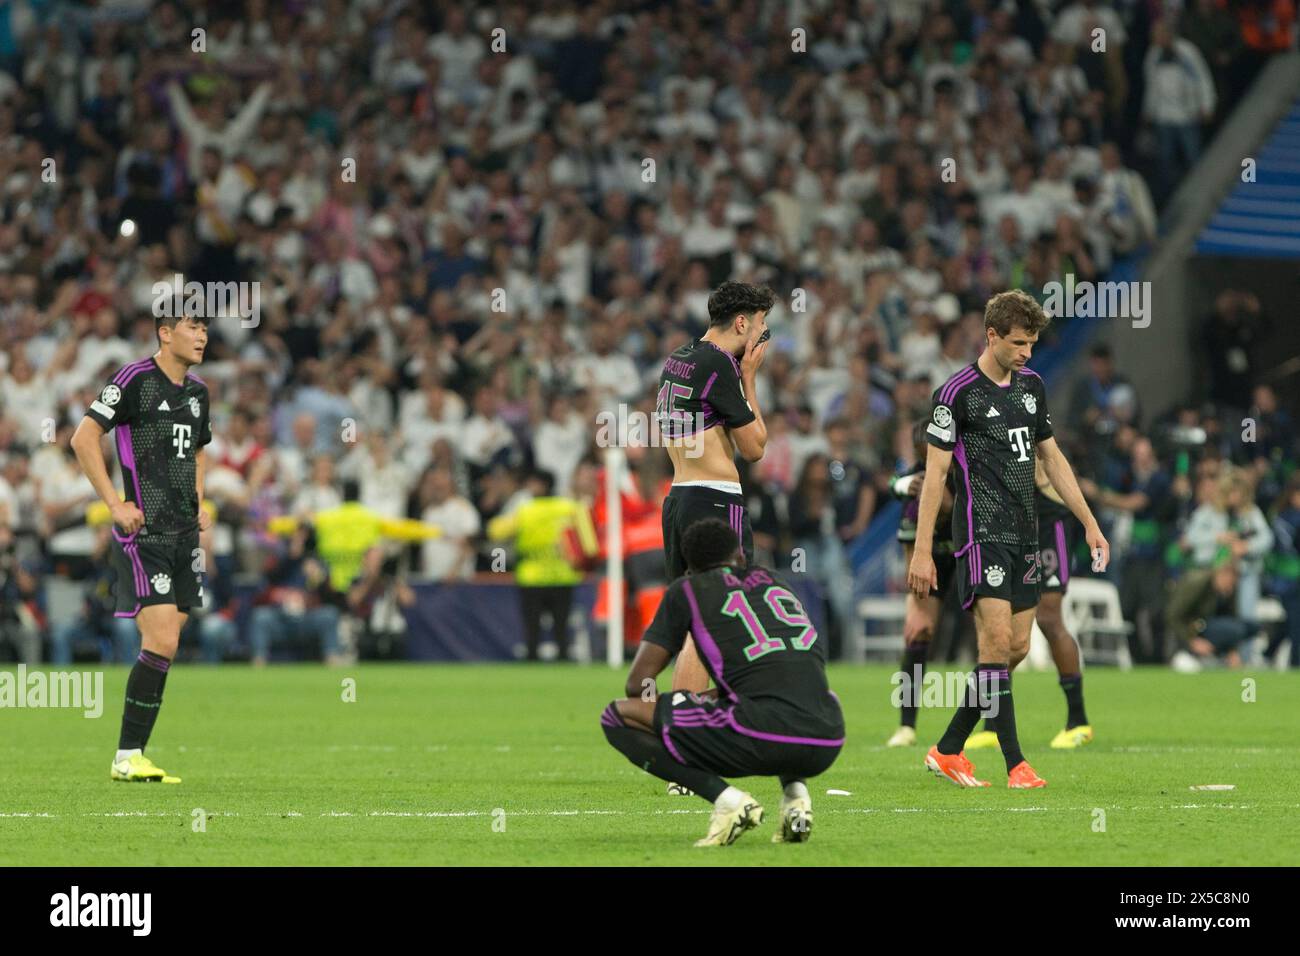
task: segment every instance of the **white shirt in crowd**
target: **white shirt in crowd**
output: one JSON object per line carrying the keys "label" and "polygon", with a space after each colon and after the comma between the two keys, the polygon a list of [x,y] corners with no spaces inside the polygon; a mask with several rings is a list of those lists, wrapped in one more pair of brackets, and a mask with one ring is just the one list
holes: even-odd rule
{"label": "white shirt in crowd", "polygon": [[422,516],[422,521],[440,527],[442,537],[425,541],[422,545],[422,576],[434,580],[458,579],[472,576],[474,569],[473,550],[463,548],[464,542],[478,533],[481,526],[479,514],[472,504],[463,497],[453,495],[440,504],[427,506]]}

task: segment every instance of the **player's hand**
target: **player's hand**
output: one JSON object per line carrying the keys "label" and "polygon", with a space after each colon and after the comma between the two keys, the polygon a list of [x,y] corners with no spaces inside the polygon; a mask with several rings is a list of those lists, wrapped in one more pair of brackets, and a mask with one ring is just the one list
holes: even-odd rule
{"label": "player's hand", "polygon": [[1110,555],[1108,542],[1096,524],[1086,531],[1086,540],[1092,556],[1092,569],[1094,573],[1100,573],[1105,571],[1108,565]]}
{"label": "player's hand", "polygon": [[937,589],[937,570],[932,557],[928,554],[914,553],[908,572],[908,589],[920,599],[927,597],[932,589]]}
{"label": "player's hand", "polygon": [[207,532],[212,526],[212,518],[210,512],[200,505],[198,513],[198,524],[200,532]]}
{"label": "player's hand", "polygon": [[919,497],[923,488],[925,473],[922,471],[914,475],[908,486],[907,492],[908,496]]}
{"label": "player's hand", "polygon": [[761,344],[756,344],[766,327],[761,328],[755,326],[746,344],[745,351],[740,362],[742,377],[752,379],[763,363],[767,349],[770,344],[770,340]]}
{"label": "player's hand", "polygon": [[144,524],[143,512],[132,502],[121,501],[110,507],[110,514],[114,523],[127,535],[135,534]]}

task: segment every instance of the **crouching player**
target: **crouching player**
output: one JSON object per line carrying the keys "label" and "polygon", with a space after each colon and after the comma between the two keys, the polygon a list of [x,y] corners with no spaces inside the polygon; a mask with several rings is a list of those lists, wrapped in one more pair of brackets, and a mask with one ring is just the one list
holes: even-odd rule
{"label": "crouching player", "polygon": [[[811,836],[812,810],[806,779],[825,772],[838,756],[845,737],[843,714],[825,676],[826,650],[797,597],[777,573],[758,566],[746,566],[735,531],[720,519],[704,519],[689,526],[682,539],[688,574],[671,583],[634,659],[626,684],[627,698],[610,702],[600,719],[608,741],[634,764],[665,781],[676,781],[714,805],[708,832],[695,846],[728,845],[763,821],[763,808],[755,797],[731,785],[722,777],[775,775],[783,788],[780,827],[772,842],[804,842]],[[684,644],[688,632],[693,635],[704,666],[716,687],[700,694],[682,690],[658,698],[654,681]]]}

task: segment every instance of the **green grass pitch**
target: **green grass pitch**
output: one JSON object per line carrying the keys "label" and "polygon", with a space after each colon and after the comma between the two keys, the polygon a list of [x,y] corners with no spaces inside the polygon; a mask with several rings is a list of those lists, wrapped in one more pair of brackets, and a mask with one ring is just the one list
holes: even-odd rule
{"label": "green grass pitch", "polygon": [[[284,666],[261,670],[180,666],[169,678],[166,701],[149,753],[159,765],[185,779],[179,786],[109,782],[126,669],[106,671],[104,714],[96,720],[70,710],[0,709],[0,755],[7,774],[0,796],[1,865],[969,865],[1279,865],[1299,862],[1300,674],[1089,670],[1084,686],[1097,740],[1079,752],[1051,751],[1046,745],[1065,717],[1054,672],[1016,674],[1017,721],[1026,755],[1050,785],[1039,791],[1007,791],[1000,752],[971,753],[991,789],[962,791],[921,768],[924,747],[889,751],[882,746],[897,718],[888,701],[890,667],[833,666],[830,677],[845,706],[849,741],[832,771],[811,782],[816,820],[812,841],[795,847],[769,843],[780,798],[775,780],[742,781],[766,805],[767,821],[730,848],[693,849],[706,827],[708,806],[698,798],[668,797],[663,784],[638,770],[606,744],[597,719],[624,676],[599,666]],[[928,746],[946,725],[947,711],[922,711],[919,730]],[[1257,681],[1253,703],[1242,700],[1246,675]],[[355,678],[356,702],[344,702],[344,678]],[[1192,791],[1204,784],[1234,784],[1230,791]],[[828,787],[851,791],[851,796],[827,796]]]}

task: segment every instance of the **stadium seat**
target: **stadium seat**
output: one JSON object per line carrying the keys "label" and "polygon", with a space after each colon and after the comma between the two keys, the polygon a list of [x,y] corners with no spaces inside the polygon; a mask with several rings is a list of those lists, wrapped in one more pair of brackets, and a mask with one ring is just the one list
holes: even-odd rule
{"label": "stadium seat", "polygon": [[1123,619],[1118,589],[1111,582],[1089,578],[1073,578],[1065,595],[1062,612],[1066,625],[1076,637],[1087,663],[1115,664],[1124,670],[1132,669],[1132,662],[1128,641],[1133,625]]}
{"label": "stadium seat", "polygon": [[[877,657],[894,661],[902,651],[904,646],[903,626],[906,614],[906,596],[901,594],[862,598],[858,604],[858,612],[864,626],[862,635],[845,649],[848,659],[854,662],[861,662]],[[884,633],[873,633],[877,627],[888,626]]]}

